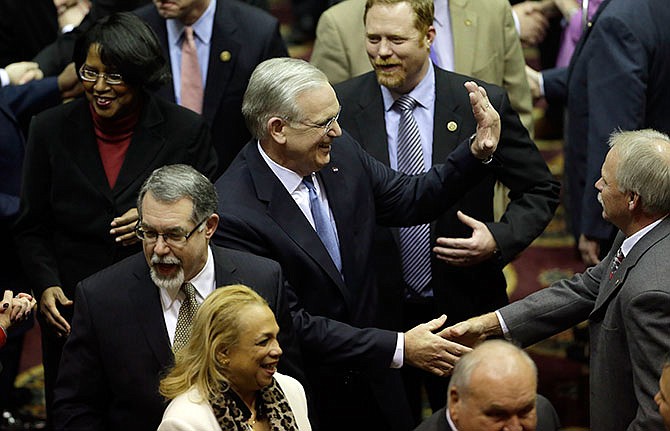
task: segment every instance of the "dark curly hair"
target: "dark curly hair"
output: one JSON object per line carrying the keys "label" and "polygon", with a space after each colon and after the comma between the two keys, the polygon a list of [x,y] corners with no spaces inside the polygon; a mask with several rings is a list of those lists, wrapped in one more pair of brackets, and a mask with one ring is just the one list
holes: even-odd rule
{"label": "dark curly hair", "polygon": [[168,66],[156,36],[152,29],[138,17],[132,13],[124,12],[110,15],[102,18],[96,22],[77,39],[75,46],[73,59],[78,71],[85,62],[91,45],[98,44],[100,58],[105,65],[123,76],[124,82],[132,86],[150,90],[154,90],[169,81],[170,76]]}

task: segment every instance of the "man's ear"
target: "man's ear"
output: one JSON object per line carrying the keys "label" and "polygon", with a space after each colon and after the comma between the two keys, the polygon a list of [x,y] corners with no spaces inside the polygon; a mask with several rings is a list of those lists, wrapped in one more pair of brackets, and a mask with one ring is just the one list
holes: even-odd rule
{"label": "man's ear", "polygon": [[217,228],[219,220],[219,215],[215,213],[214,212],[207,220],[205,224],[206,228],[206,236],[209,240],[212,237]]}
{"label": "man's ear", "polygon": [[286,141],[285,130],[286,132],[286,121],[279,117],[271,117],[267,123],[267,128],[272,139],[277,143],[284,144]]}
{"label": "man's ear", "polygon": [[629,192],[629,202],[628,207],[631,211],[639,207],[641,203],[639,194],[638,194],[634,192]]}
{"label": "man's ear", "polygon": [[456,387],[450,387],[448,395],[448,407],[450,416],[453,421],[457,426],[459,419],[460,405],[461,399],[459,395]]}
{"label": "man's ear", "polygon": [[436,32],[434,26],[429,26],[425,36],[428,49],[430,49],[431,45],[434,43]]}

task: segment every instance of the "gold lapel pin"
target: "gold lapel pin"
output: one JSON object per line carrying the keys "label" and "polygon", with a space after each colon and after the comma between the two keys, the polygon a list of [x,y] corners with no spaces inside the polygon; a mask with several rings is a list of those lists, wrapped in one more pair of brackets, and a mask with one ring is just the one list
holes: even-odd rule
{"label": "gold lapel pin", "polygon": [[220,59],[222,62],[226,62],[230,61],[231,57],[231,55],[230,51],[226,50],[225,50],[220,53]]}
{"label": "gold lapel pin", "polygon": [[457,130],[458,126],[456,122],[452,121],[450,121],[449,123],[448,121],[447,127],[448,131],[453,132]]}

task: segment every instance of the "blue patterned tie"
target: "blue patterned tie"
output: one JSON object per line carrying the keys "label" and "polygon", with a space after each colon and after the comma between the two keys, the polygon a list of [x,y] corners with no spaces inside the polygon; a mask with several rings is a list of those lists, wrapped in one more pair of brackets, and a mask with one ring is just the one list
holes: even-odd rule
{"label": "blue patterned tie", "polygon": [[[427,296],[426,288],[431,278],[430,224],[399,228],[399,238],[403,277],[408,287],[419,296]],[[400,113],[397,141],[397,153],[398,171],[408,174],[422,174],[425,170],[419,128],[412,111],[418,102],[408,95],[403,95],[395,101],[394,106]]]}
{"label": "blue patterned tie", "polygon": [[334,227],[330,219],[330,215],[325,206],[321,204],[311,175],[303,177],[302,183],[309,189],[310,210],[315,224],[315,229],[318,235],[328,252],[338,271],[342,271],[341,258],[339,248]]}

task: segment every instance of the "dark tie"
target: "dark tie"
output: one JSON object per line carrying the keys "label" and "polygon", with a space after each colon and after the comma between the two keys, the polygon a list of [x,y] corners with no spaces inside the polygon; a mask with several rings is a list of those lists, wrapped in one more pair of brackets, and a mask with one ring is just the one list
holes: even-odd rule
{"label": "dark tie", "polygon": [[194,36],[192,27],[186,26],[184,29],[184,34],[182,42],[181,75],[181,105],[198,113],[202,113],[203,97],[203,86],[202,79]]}
{"label": "dark tie", "polygon": [[616,255],[615,256],[611,263],[610,273],[609,275],[609,279],[612,279],[614,275],[618,269],[624,258],[624,256],[621,248],[619,248]]}
{"label": "dark tie", "polygon": [[[421,296],[431,278],[430,224],[424,224],[412,227],[400,228],[399,237],[403,276],[408,287],[413,291]],[[398,171],[408,174],[420,174],[424,172],[424,165],[420,134],[418,125],[413,115],[412,111],[418,102],[406,94],[395,100],[394,106],[400,113],[397,142],[397,153]]]}
{"label": "dark tie", "polygon": [[315,187],[311,175],[303,177],[303,184],[308,188],[309,192],[310,209],[314,222],[316,232],[327,250],[339,272],[342,270],[341,259],[339,248],[334,227],[330,219],[330,215],[327,209],[320,201]]}
{"label": "dark tie", "polygon": [[173,346],[173,351],[176,352],[186,345],[190,337],[192,321],[199,306],[196,299],[194,286],[190,283],[184,283],[181,288],[185,295],[185,299],[183,300],[179,310]]}

